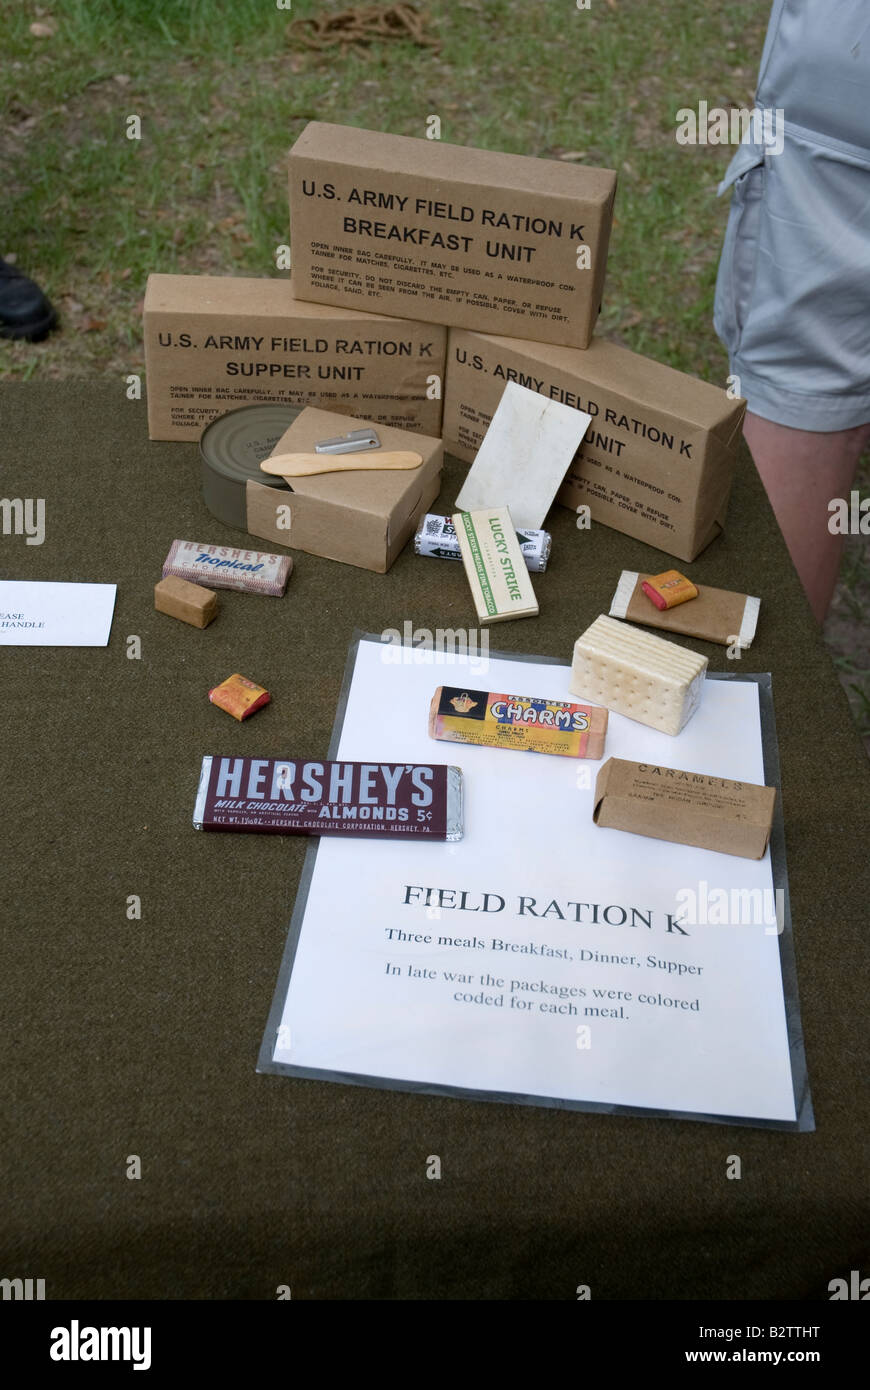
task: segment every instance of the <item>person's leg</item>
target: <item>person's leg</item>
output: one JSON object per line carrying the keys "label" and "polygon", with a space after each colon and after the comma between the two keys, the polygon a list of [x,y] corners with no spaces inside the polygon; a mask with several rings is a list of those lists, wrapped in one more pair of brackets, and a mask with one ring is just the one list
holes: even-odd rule
{"label": "person's leg", "polygon": [[836,584],[844,538],[829,531],[829,502],[836,497],[849,498],[861,452],[870,442],[870,423],[842,431],[820,433],[787,427],[746,412],[744,434],[792,558],[817,620],[823,622]]}

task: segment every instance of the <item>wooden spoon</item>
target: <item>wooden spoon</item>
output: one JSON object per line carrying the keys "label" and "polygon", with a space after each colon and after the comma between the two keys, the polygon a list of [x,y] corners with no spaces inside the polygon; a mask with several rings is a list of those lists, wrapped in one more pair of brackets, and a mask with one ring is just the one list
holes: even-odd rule
{"label": "wooden spoon", "polygon": [[341,471],[409,470],[419,467],[422,462],[422,455],[412,451],[373,451],[369,453],[322,454],[310,453],[284,454],[264,459],[260,465],[261,470],[267,474],[292,478]]}

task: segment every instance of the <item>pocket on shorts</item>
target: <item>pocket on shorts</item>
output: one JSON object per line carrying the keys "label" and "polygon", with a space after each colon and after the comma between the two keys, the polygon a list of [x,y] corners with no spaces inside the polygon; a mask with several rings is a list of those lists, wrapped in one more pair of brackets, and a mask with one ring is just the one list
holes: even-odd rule
{"label": "pocket on shorts", "polygon": [[764,148],[757,145],[740,145],[717,191],[720,196],[731,188],[732,199],[718,271],[714,304],[714,327],[732,359],[737,352],[751,301],[757,266],[761,217],[765,178]]}
{"label": "pocket on shorts", "polygon": [[870,152],[832,142],[817,134],[787,124],[784,150],[767,156],[764,172],[764,196],[755,236],[757,244],[756,268],[751,278],[751,299],[739,328],[739,355],[744,365],[758,377],[799,394],[818,396],[865,397],[870,387],[870,260],[867,237],[867,211],[870,206]]}

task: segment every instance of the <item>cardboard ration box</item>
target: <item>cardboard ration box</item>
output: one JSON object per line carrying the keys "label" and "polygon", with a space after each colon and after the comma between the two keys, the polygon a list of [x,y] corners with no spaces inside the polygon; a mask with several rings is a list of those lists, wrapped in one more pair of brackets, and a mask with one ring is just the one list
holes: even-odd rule
{"label": "cardboard ration box", "polygon": [[214,418],[241,405],[275,400],[298,406],[312,405],[432,436],[440,436],[446,330],[430,324],[304,302],[296,297],[291,280],[152,274],[146,288],[144,319],[149,435],[154,440],[195,440]]}
{"label": "cardboard ration box", "polygon": [[691,561],[723,530],[746,402],[727,398],[726,391],[597,337],[585,352],[453,329],[449,336],[443,427],[444,448],[466,462],[473,462],[507,383],[515,382],[594,417],[555,500],[573,510],[588,504],[591,518],[684,560]]}
{"label": "cardboard ration box", "polygon": [[[443,450],[440,439],[379,425],[377,431],[383,451],[414,450],[423,457],[419,468],[405,470],[343,471],[293,478],[289,486],[277,488],[249,480],[245,483],[248,532],[278,545],[289,547],[382,573],[387,571],[413,534],[418,523],[440,491]],[[314,452],[317,443],[371,423],[313,407],[304,409],[275,445],[271,455]],[[376,458],[375,450],[366,455],[367,465]]]}
{"label": "cardboard ration box", "polygon": [[730,780],[661,766],[610,758],[601,768],[596,779],[593,819],[599,826],[758,860],[764,856],[770,838],[776,801],[776,788]]}
{"label": "cardboard ration box", "polygon": [[616,184],[615,172],[571,163],[486,151],[312,121],[294,144],[289,157],[291,255],[297,292],[307,299],[475,329],[585,348],[591,339],[603,290]]}

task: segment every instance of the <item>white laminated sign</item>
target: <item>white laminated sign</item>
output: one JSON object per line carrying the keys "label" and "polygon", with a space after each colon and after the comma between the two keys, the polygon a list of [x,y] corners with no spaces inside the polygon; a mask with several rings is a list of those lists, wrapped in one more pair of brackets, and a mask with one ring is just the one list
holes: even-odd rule
{"label": "white laminated sign", "polygon": [[[309,851],[259,1062],[259,1070],[393,1089],[600,1111],[662,1115],[798,1130],[813,1129],[796,990],[780,813],[767,850],[759,861],[599,826],[593,822],[596,764],[470,745],[459,748],[466,796],[464,838],[457,844],[324,838]],[[354,644],[329,757],[417,763],[433,758],[426,714],[437,685],[533,692],[541,698],[570,700],[570,666],[534,658],[490,654],[485,673],[468,654],[388,646],[375,637]],[[778,773],[769,676],[709,676],[702,706],[677,739],[612,712],[604,755],[774,786]],[[373,724],[372,709],[390,713]]]}

